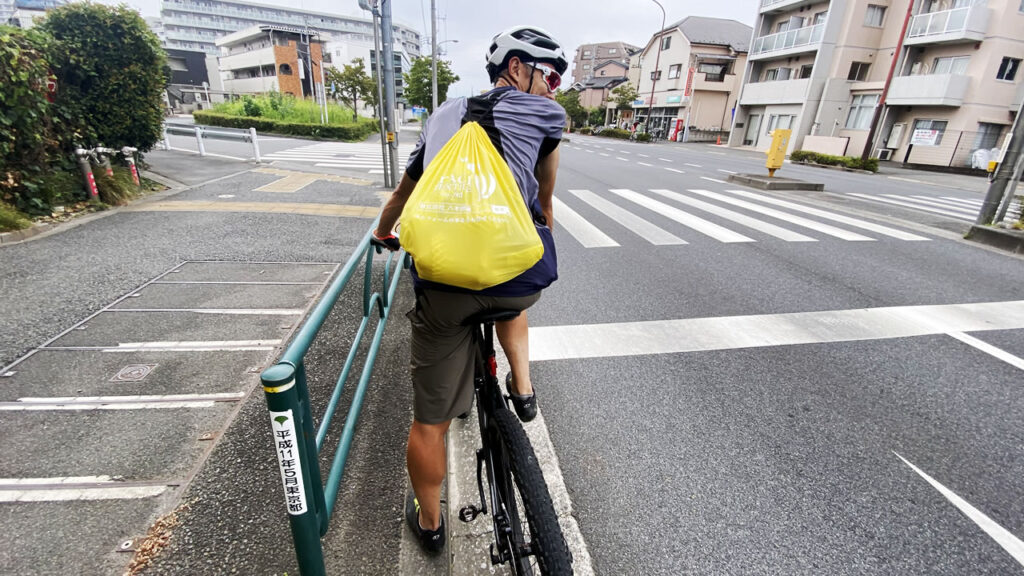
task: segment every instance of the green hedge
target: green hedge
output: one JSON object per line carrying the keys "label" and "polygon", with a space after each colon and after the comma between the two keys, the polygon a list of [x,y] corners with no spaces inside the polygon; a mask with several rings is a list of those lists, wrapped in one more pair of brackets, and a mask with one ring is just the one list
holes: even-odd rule
{"label": "green hedge", "polygon": [[810,151],[797,150],[791,153],[790,158],[791,161],[833,166],[841,166],[852,169],[863,170],[874,172],[878,172],[878,158],[870,158],[863,162],[860,157],[842,156],[838,156],[818,153]]}
{"label": "green hedge", "polygon": [[206,110],[202,110],[192,113],[196,123],[213,126],[248,129],[255,128],[258,132],[347,141],[361,141],[370,135],[378,131],[377,123],[370,119],[361,119],[358,123],[341,126],[286,122],[260,117],[233,116]]}
{"label": "green hedge", "polygon": [[631,133],[627,130],[620,129],[616,128],[608,128],[601,131],[598,135],[600,136],[621,139],[629,139]]}

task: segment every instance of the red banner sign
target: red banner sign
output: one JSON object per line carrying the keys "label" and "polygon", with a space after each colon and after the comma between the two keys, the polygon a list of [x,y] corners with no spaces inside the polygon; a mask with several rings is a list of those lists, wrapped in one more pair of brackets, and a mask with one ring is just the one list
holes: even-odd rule
{"label": "red banner sign", "polygon": [[692,92],[692,88],[695,72],[695,68],[691,67],[688,70],[687,79],[684,94],[686,97],[690,97]]}

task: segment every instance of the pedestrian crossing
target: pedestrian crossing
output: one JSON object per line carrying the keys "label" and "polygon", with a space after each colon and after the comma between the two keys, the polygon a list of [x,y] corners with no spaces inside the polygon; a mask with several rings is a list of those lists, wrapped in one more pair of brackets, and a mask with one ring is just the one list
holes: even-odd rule
{"label": "pedestrian crossing", "polygon": [[706,238],[725,244],[735,244],[774,241],[811,243],[834,239],[849,242],[872,242],[882,239],[928,242],[929,238],[900,229],[751,191],[730,189],[720,192],[703,189],[672,190],[662,189],[638,190],[615,188],[604,191],[569,189],[567,194],[554,198],[553,205],[557,227],[570,235],[585,248],[615,248],[638,238],[653,245],[686,245]]}
{"label": "pedestrian crossing", "polygon": [[[364,171],[370,173],[383,173],[382,149],[378,143],[347,143],[325,142],[292,148],[264,155],[263,160],[305,163],[318,167],[339,168]],[[414,146],[411,144],[398,146],[398,161],[399,171],[403,171]]]}
{"label": "pedestrian crossing", "polygon": [[[896,206],[945,217],[969,223],[975,222],[983,204],[983,199],[972,199],[949,196],[942,196],[885,194],[873,195],[858,193],[847,193],[848,196],[872,201],[890,206]],[[1010,207],[1004,220],[1012,220],[1014,215],[1020,213],[1021,208],[1019,203],[1013,202]]]}

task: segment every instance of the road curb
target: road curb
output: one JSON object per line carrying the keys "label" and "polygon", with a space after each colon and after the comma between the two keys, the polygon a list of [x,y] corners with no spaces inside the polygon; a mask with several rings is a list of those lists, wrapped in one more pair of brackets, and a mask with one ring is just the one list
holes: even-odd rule
{"label": "road curb", "polygon": [[964,236],[965,239],[997,248],[1016,254],[1024,254],[1024,231],[1011,230],[987,226],[972,225],[970,229]]}

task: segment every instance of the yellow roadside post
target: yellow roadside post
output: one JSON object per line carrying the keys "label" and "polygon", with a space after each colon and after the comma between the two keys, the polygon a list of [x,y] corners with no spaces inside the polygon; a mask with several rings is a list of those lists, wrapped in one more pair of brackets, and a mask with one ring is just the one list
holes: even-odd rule
{"label": "yellow roadside post", "polygon": [[771,133],[772,137],[772,142],[769,148],[766,152],[767,157],[766,166],[769,172],[769,177],[773,177],[776,170],[782,167],[785,157],[791,135],[791,130],[787,129],[776,129]]}

